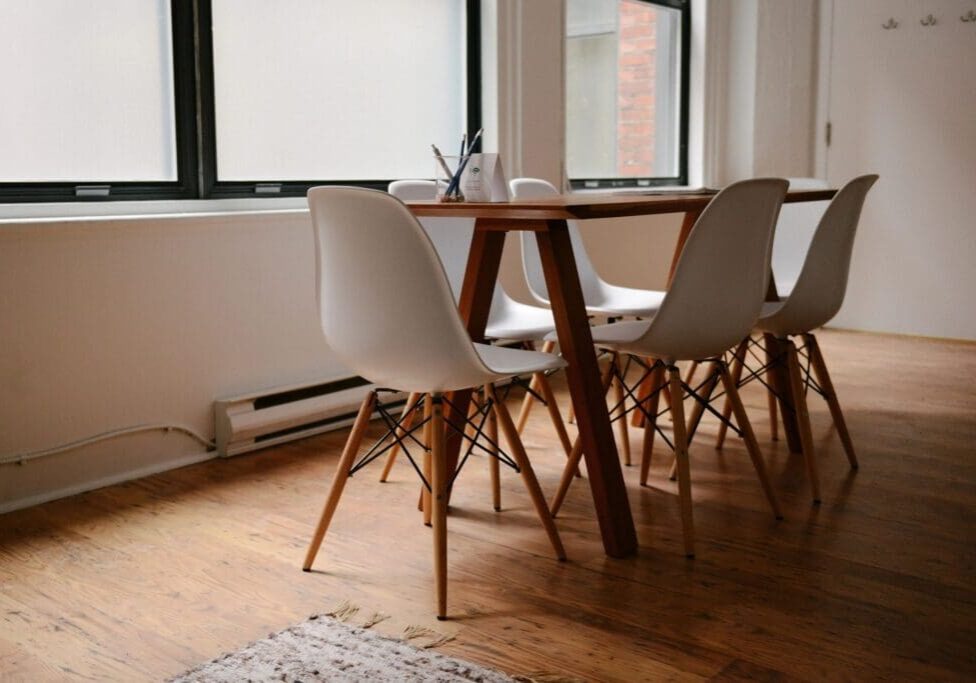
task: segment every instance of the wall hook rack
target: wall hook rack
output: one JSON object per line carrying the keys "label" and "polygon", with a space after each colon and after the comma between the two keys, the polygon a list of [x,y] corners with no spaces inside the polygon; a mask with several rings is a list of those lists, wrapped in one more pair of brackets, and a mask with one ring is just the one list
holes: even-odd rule
{"label": "wall hook rack", "polygon": [[976,11],[970,10],[966,14],[960,17],[961,22],[976,22]]}
{"label": "wall hook rack", "polygon": [[926,17],[920,20],[920,25],[928,27],[933,26],[937,23],[937,19],[931,14],[928,14]]}
{"label": "wall hook rack", "polygon": [[899,23],[893,17],[888,19],[887,23],[882,24],[882,29],[889,30],[894,29],[898,27]]}

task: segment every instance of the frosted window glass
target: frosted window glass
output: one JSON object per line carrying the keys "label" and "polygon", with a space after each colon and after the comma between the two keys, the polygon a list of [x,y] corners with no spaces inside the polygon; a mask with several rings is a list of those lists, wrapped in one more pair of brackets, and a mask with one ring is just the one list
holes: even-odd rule
{"label": "frosted window glass", "polygon": [[177,181],[171,15],[169,0],[5,0],[0,8],[0,80],[3,89],[0,118],[0,182],[143,181]]}
{"label": "frosted window glass", "polygon": [[362,180],[433,176],[431,142],[452,154],[459,145],[465,117],[465,33],[463,0],[275,0],[213,0],[213,32],[217,166],[218,180]]}

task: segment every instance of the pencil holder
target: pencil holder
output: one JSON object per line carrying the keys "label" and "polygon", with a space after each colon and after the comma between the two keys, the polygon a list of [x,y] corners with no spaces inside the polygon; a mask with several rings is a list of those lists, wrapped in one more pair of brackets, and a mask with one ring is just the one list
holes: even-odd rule
{"label": "pencil holder", "polygon": [[460,176],[457,172],[461,157],[457,156],[445,156],[435,155],[434,162],[434,176],[436,188],[436,197],[439,202],[464,202],[464,196],[461,190]]}

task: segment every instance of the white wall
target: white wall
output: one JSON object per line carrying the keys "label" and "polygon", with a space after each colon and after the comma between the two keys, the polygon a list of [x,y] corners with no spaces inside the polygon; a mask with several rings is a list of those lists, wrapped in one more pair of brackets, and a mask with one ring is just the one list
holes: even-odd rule
{"label": "white wall", "polygon": [[[881,178],[868,196],[855,247],[847,300],[833,325],[853,328],[976,340],[976,225],[972,209],[976,177],[976,23],[958,20],[975,5],[969,0],[863,0],[833,3],[831,77],[829,112],[834,138],[826,156],[828,181],[836,185],[860,173],[877,172]],[[930,13],[937,18],[936,26],[923,27],[919,20]],[[901,22],[897,29],[885,30],[880,26],[892,17]]]}
{"label": "white wall", "polygon": [[[3,331],[0,346],[0,457],[39,450],[114,429],[146,423],[177,423],[213,438],[213,399],[270,387],[349,375],[323,346],[314,303],[314,259],[311,227],[307,211],[188,217],[112,218],[34,222],[0,222],[0,319]],[[209,457],[204,446],[176,431],[124,437],[19,465],[0,465],[0,510],[92,485]]]}

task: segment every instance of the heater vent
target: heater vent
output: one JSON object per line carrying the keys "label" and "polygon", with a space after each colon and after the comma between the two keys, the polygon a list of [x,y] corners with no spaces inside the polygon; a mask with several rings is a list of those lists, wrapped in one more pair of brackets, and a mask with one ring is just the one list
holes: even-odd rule
{"label": "heater vent", "polygon": [[373,386],[361,377],[350,377],[292,386],[280,387],[241,396],[215,400],[215,429],[218,454],[223,458],[340,428],[351,424],[355,419],[359,405]]}

